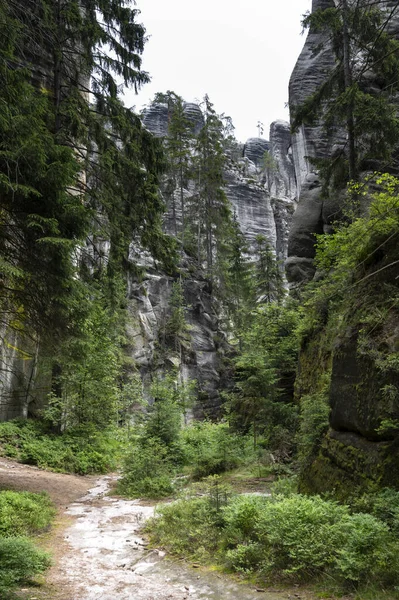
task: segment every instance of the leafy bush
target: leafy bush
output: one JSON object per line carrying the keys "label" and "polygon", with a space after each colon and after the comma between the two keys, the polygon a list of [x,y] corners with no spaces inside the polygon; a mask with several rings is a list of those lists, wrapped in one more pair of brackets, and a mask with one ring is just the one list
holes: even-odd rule
{"label": "leafy bush", "polygon": [[345,534],[342,545],[338,547],[333,570],[344,580],[351,583],[364,585],[368,583],[395,584],[399,581],[398,569],[399,565],[398,553],[399,549],[397,541],[390,535],[388,526],[369,514],[354,514],[345,522]]}
{"label": "leafy bush", "polygon": [[264,497],[251,495],[242,495],[237,497],[225,507],[223,511],[224,527],[224,539],[227,546],[247,543],[251,540],[256,538],[256,528],[265,505],[265,501]]}
{"label": "leafy bush", "polygon": [[19,584],[26,582],[36,575],[43,572],[50,566],[51,562],[48,554],[36,548],[31,540],[21,537],[0,538],[0,595],[4,594],[14,588]]}
{"label": "leafy bush", "polygon": [[323,435],[328,428],[329,422],[329,417],[330,409],[328,401],[328,395],[326,391],[306,395],[301,398],[300,424],[297,436],[298,443],[299,459],[302,464],[309,460],[315,448],[320,441]]}
{"label": "leafy bush", "polygon": [[216,526],[217,512],[210,504],[207,496],[198,498],[191,498],[187,500],[180,500],[171,504],[165,505],[157,509],[156,517],[147,523],[146,530],[150,532],[154,541],[167,546],[170,552],[195,560],[201,560],[209,558],[217,549],[221,534],[220,529]]}
{"label": "leafy bush", "polygon": [[263,549],[263,558],[262,565],[264,572],[288,576],[295,574],[297,578],[306,579],[319,573],[333,563],[336,549],[341,547],[344,535],[345,522],[348,515],[348,509],[333,502],[325,501],[318,497],[308,497],[297,495],[266,503],[257,525],[257,537]]}
{"label": "leafy bush", "polygon": [[250,574],[260,574],[270,579],[302,581],[310,578],[329,577],[345,586],[360,586],[369,582],[380,586],[397,585],[399,578],[399,544],[396,537],[386,524],[370,514],[350,514],[349,507],[319,498],[292,494],[288,496],[264,497],[245,495],[230,498],[225,506],[216,511],[208,496],[183,500],[164,507],[158,511],[157,517],[147,527],[157,543],[163,544],[176,553],[198,559],[217,560],[235,570]]}
{"label": "leafy bush", "polygon": [[228,424],[224,423],[217,424],[205,421],[194,423],[183,430],[181,435],[186,464],[192,469],[192,474],[195,479],[199,479],[210,475],[217,474],[233,469],[244,463],[246,458],[250,452],[252,458],[250,439],[236,435],[230,432]]}
{"label": "leafy bush", "polygon": [[365,494],[359,498],[355,498],[352,503],[352,510],[358,512],[367,512],[378,518],[387,525],[392,532],[397,536],[399,535],[399,491],[389,488],[385,488],[377,493],[371,494]]}
{"label": "leafy bush", "polygon": [[55,512],[50,499],[46,493],[36,494],[26,492],[0,491],[0,536],[6,537],[25,536],[39,532],[49,526],[55,514]]}
{"label": "leafy bush", "polygon": [[118,492],[129,497],[140,497],[159,498],[171,495],[174,491],[174,487],[171,479],[173,471],[172,467],[168,459],[168,449],[156,440],[149,438],[134,446],[127,455],[124,460],[122,477],[117,486]]}
{"label": "leafy bush", "polygon": [[45,424],[38,421],[28,420],[17,420],[0,424],[0,454],[14,458],[26,464],[36,465],[43,468],[61,472],[68,472],[81,474],[96,473],[104,473],[116,468],[120,457],[121,449],[121,442],[117,441],[114,430],[104,431],[99,431],[93,426],[84,426],[76,427],[60,435],[49,432]]}

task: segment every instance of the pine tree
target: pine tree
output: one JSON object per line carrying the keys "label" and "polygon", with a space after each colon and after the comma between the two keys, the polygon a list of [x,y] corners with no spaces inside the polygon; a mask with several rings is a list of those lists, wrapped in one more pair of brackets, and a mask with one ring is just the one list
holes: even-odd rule
{"label": "pine tree", "polygon": [[[174,194],[177,190],[180,205],[181,223],[180,233],[181,241],[181,248],[184,249],[184,240],[186,224],[186,215],[185,196],[184,191],[187,186],[188,179],[191,174],[191,156],[193,141],[193,123],[186,116],[184,110],[184,104],[181,97],[176,96],[171,112],[169,122],[167,142],[169,165],[168,174],[173,182],[173,190],[172,192],[174,204]],[[178,234],[178,229],[176,215],[176,211],[174,208],[174,221],[175,233]]]}
{"label": "pine tree", "polygon": [[241,341],[243,332],[247,329],[251,320],[251,314],[256,300],[254,286],[254,264],[249,260],[248,247],[244,234],[241,232],[236,213],[234,212],[230,229],[229,242],[226,254],[226,290],[224,295],[226,303],[229,309],[229,315],[232,320],[235,330],[235,334],[238,339],[241,347]]}
{"label": "pine tree", "polygon": [[[163,204],[158,191],[159,179],[165,167],[161,142],[144,129],[138,116],[123,106],[119,81],[137,88],[148,80],[147,74],[141,72],[141,55],[145,40],[145,30],[137,21],[138,11],[129,7],[129,2],[109,0],[0,0],[0,18],[5,27],[0,43],[0,257],[1,267],[0,308],[6,345],[14,342],[8,338],[8,330],[37,339],[54,360],[54,392],[63,394],[59,384],[68,372],[68,366],[58,356],[56,349],[82,335],[82,346],[90,353],[90,344],[84,344],[84,325],[90,322],[90,307],[94,294],[93,285],[99,285],[102,307],[110,318],[121,316],[125,299],[124,273],[133,267],[129,253],[131,242],[146,248],[169,269],[174,268],[173,244],[162,231]],[[83,242],[90,230],[89,248],[98,239],[107,241],[109,249],[103,261],[89,261]],[[100,364],[101,345],[97,345],[97,359]],[[104,345],[103,360],[110,355]]]}
{"label": "pine tree", "polygon": [[223,121],[216,113],[207,95],[205,95],[203,105],[204,124],[198,136],[196,146],[196,160],[194,165],[197,183],[195,214],[197,230],[197,257],[199,268],[204,262],[206,274],[212,288],[216,278],[217,265],[215,260],[224,243],[224,234],[231,215],[230,208],[223,187],[224,182],[223,173],[226,157],[224,150],[224,128]]}
{"label": "pine tree", "polygon": [[257,251],[257,259],[255,265],[255,272],[256,290],[258,301],[262,303],[270,303],[281,300],[284,296],[284,287],[282,275],[274,254],[267,239],[263,235],[258,235],[256,239]]}

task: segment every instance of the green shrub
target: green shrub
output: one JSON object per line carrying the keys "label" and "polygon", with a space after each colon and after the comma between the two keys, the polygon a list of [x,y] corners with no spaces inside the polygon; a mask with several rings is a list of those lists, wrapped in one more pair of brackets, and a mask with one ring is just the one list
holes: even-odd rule
{"label": "green shrub", "polygon": [[299,459],[302,465],[310,460],[323,435],[328,428],[329,420],[328,422],[330,410],[327,392],[323,391],[309,395],[306,395],[301,398],[300,415],[300,424],[297,436]]}
{"label": "green shrub", "polygon": [[265,498],[260,496],[250,495],[241,495],[236,497],[223,509],[224,531],[224,538],[227,545],[229,546],[233,544],[246,543],[256,538],[255,532],[257,527],[258,522],[265,505]]}
{"label": "green shrub", "polygon": [[168,459],[168,449],[156,440],[152,439],[147,439],[133,447],[124,459],[123,470],[123,474],[117,486],[118,492],[129,497],[140,497],[159,498],[168,496],[172,494],[174,490],[172,479],[173,470]]}
{"label": "green shrub", "polygon": [[348,517],[348,509],[333,502],[325,501],[318,497],[308,497],[296,495],[266,502],[257,525],[257,537],[263,548],[263,570],[268,574],[287,576],[295,575],[297,579],[307,579],[318,574],[334,563],[336,549],[341,547],[343,541],[346,521]]}
{"label": "green shrub", "polygon": [[368,583],[395,584],[399,583],[399,561],[398,557],[399,545],[390,534],[388,526],[369,514],[355,514],[345,521],[345,535],[340,546],[337,547],[337,554],[334,564],[334,571],[347,582],[364,585]]}
{"label": "green shrub", "polygon": [[14,458],[26,464],[30,464],[60,472],[68,472],[81,474],[98,473],[105,473],[116,468],[120,458],[122,444],[117,438],[115,430],[99,431],[93,426],[79,426],[59,435],[50,432],[44,423],[34,420],[17,420],[0,424],[0,454]]}
{"label": "green shrub", "polygon": [[146,529],[151,535],[154,542],[159,543],[167,547],[170,552],[195,560],[202,560],[208,558],[217,550],[221,535],[220,529],[216,525],[217,513],[211,506],[208,497],[184,499],[158,508],[156,513],[156,517],[148,522]]}
{"label": "green shrub", "polygon": [[36,494],[26,492],[0,491],[0,536],[6,537],[25,536],[39,532],[47,528],[50,524],[55,514],[55,512],[50,499],[46,493]]}
{"label": "green shrub", "polygon": [[295,475],[291,475],[287,477],[280,477],[270,484],[270,489],[273,496],[277,496],[277,495],[286,497],[298,494],[298,477]]}
{"label": "green shrub", "polygon": [[191,424],[182,431],[182,441],[186,464],[190,466],[194,478],[199,479],[210,475],[217,474],[233,469],[244,463],[249,453],[253,459],[251,451],[252,449],[249,439],[242,436],[236,435],[230,432],[228,424],[224,423],[217,424],[205,421]]}
{"label": "green shrub", "polygon": [[32,542],[28,539],[20,537],[1,538],[0,536],[0,597],[20,584],[28,581],[36,575],[43,572],[50,566],[51,562],[49,556],[44,552],[36,548]]}
{"label": "green shrub", "polygon": [[352,508],[353,512],[366,512],[370,513],[385,523],[396,536],[399,536],[399,491],[390,488],[386,488],[374,494],[365,494],[359,498],[355,498],[352,502]]}

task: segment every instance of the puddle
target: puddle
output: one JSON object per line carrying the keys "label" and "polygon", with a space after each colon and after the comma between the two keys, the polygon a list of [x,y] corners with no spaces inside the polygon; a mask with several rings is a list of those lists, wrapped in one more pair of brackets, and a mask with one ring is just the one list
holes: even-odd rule
{"label": "puddle", "polygon": [[214,573],[205,573],[180,562],[168,560],[164,552],[147,548],[139,533],[141,526],[154,512],[154,507],[141,505],[139,500],[125,500],[106,496],[113,478],[107,476],[100,478],[86,496],[69,506],[67,514],[74,518],[74,524],[65,532],[65,538],[71,549],[60,561],[59,569],[62,579],[75,589],[73,598],[69,593],[68,600],[253,600],[280,600],[288,595],[257,592],[248,586],[240,585],[227,577]]}

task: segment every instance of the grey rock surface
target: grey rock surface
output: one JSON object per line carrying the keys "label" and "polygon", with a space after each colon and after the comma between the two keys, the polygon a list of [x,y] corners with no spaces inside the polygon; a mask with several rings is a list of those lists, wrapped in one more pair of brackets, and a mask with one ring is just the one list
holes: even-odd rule
{"label": "grey rock surface", "polygon": [[153,103],[143,111],[143,122],[144,126],[152,132],[155,136],[160,137],[165,137],[168,132],[168,120],[169,110],[167,104],[159,103]]}
{"label": "grey rock surface", "polygon": [[245,142],[244,147],[244,157],[247,158],[257,166],[258,168],[262,166],[263,161],[265,152],[270,151],[270,142],[260,137],[250,138]]}
{"label": "grey rock surface", "polygon": [[[347,137],[344,129],[336,128],[330,133],[317,121],[312,125],[301,125],[292,136],[292,155],[297,183],[298,209],[295,213],[288,243],[287,277],[292,287],[297,286],[313,277],[314,269],[309,269],[309,257],[314,256],[314,233],[329,231],[332,223],[339,215],[342,209],[343,194],[336,192],[329,195],[323,194],[316,168],[311,163],[312,158],[323,159],[330,158],[338,152],[345,152]],[[328,38],[328,32],[317,32],[310,29],[304,46],[293,71],[289,86],[289,101],[291,116],[294,117],[296,109],[302,105],[306,99],[314,93],[328,77],[335,65],[335,57]],[[399,13],[392,13],[387,31],[399,39]],[[333,7],[338,4],[337,0],[313,0],[312,11]],[[364,76],[364,83],[372,89],[379,89],[379,83],[369,70]],[[391,11],[398,6],[394,0],[379,2],[379,8],[391,15]],[[379,166],[373,163],[370,168],[375,169]],[[360,52],[357,60],[362,61]]]}
{"label": "grey rock surface", "polygon": [[[225,192],[248,244],[250,254],[255,255],[255,240],[258,235],[265,236],[279,259],[284,260],[286,256],[288,233],[293,211],[296,192],[294,169],[291,156],[291,144],[289,124],[278,120],[271,128],[271,142],[261,138],[251,138],[243,144],[234,144],[229,150],[229,157],[224,172]],[[219,405],[219,390],[226,385],[223,362],[223,355],[228,349],[218,321],[217,309],[211,301],[206,282],[188,266],[190,261],[186,256],[186,267],[190,274],[185,283],[186,319],[189,325],[189,341],[181,356],[174,355],[172,350],[167,354],[181,369],[187,378],[197,380],[201,394],[201,404],[196,407],[197,415],[214,415]],[[132,356],[140,367],[144,382],[156,366],[157,349],[162,332],[163,324],[169,313],[168,304],[174,280],[157,273],[149,258],[145,265],[140,250],[135,256],[150,274],[142,284],[131,284],[130,296]],[[144,119],[145,126],[157,136],[166,135],[168,114],[166,105],[153,106],[147,109]],[[164,223],[166,231],[174,235],[174,214],[180,228],[181,222],[180,200],[176,191],[170,196],[165,185],[164,196],[168,207]],[[185,107],[186,115],[194,122],[196,134],[203,125],[202,114],[198,105],[187,103]],[[194,181],[188,181],[183,192],[185,198],[192,196],[195,191]],[[264,170],[265,151],[273,158],[274,169]]]}
{"label": "grey rock surface", "polygon": [[[298,207],[294,215],[288,243],[288,250],[287,277],[289,282],[294,285],[302,284],[304,275],[306,281],[314,275],[314,269],[309,268],[309,258],[313,258],[314,254],[315,233],[322,233],[325,220],[321,190],[321,184],[315,168],[310,162],[309,158],[329,158],[335,144],[342,143],[342,139],[333,138],[329,137],[321,125],[317,122],[312,126],[301,126],[292,136],[292,155],[297,185]],[[318,89],[334,66],[335,62],[334,56],[326,33],[317,32],[310,30],[304,46],[292,73],[289,86],[289,101],[291,114],[295,114],[295,109],[303,104],[306,99]],[[333,0],[313,0],[312,11],[328,8],[334,6]]]}

